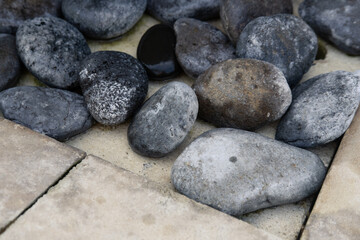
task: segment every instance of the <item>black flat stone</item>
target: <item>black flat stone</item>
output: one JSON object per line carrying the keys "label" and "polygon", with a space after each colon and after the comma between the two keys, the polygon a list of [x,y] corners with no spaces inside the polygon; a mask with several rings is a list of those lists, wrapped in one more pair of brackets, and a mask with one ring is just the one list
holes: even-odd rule
{"label": "black flat stone", "polygon": [[182,71],[177,61],[175,53],[176,38],[174,30],[170,26],[163,24],[158,24],[148,29],[141,39],[137,51],[137,56],[138,60],[142,63],[146,70],[150,79],[155,80],[164,80],[175,77],[177,75]]}

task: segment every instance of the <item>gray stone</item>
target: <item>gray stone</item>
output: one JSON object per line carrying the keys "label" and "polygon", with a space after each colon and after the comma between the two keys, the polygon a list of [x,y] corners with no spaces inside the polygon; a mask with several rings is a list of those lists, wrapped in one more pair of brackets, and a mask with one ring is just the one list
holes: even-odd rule
{"label": "gray stone", "polygon": [[220,0],[199,0],[195,1],[183,0],[148,0],[147,6],[147,10],[149,13],[151,15],[162,22],[169,24],[173,24],[177,19],[182,18],[195,18],[201,20],[207,20],[215,18],[219,16]]}
{"label": "gray stone", "polygon": [[198,111],[198,103],[197,98],[194,92],[189,86],[184,83],[178,82],[171,82],[160,89],[149,99],[145,103],[138,113],[137,113],[128,129],[128,138],[129,144],[134,151],[142,155],[149,157],[162,157],[173,151],[182,143],[192,127],[196,119]]}
{"label": "gray stone", "polygon": [[222,33],[221,31],[209,24],[195,19],[183,18],[176,21],[174,25],[174,29],[176,34],[176,55],[179,63],[187,75],[193,78],[196,78],[210,67],[215,64],[229,59],[236,58],[235,49],[227,36]]}
{"label": "gray stone", "polygon": [[346,131],[350,124],[359,105],[360,87],[360,77],[349,72],[341,71],[336,71],[317,76],[301,84],[293,90],[293,102],[286,114],[279,123],[276,135],[276,139],[283,141],[295,146],[304,147],[313,147],[325,144],[338,138]]}
{"label": "gray stone", "polygon": [[15,37],[11,35],[7,34],[0,34],[0,91],[1,91],[7,88],[15,86],[17,83],[21,73],[21,63],[16,50]]}
{"label": "gray stone", "polygon": [[292,14],[293,10],[292,1],[290,0],[273,0],[269,1],[259,0],[223,0],[220,6],[220,15],[223,26],[231,40],[236,43],[238,39],[240,34],[247,24],[254,19],[261,16],[269,16],[277,14],[284,13]]}
{"label": "gray stone", "polygon": [[264,208],[283,204],[296,202],[314,193],[320,188],[326,172],[325,168],[322,162],[315,154],[260,135],[255,133],[233,129],[216,129],[204,133],[189,145],[174,163],[171,176],[175,188],[181,193],[195,200],[213,207],[219,210],[232,215],[238,215]]}
{"label": "gray stone", "polygon": [[123,52],[107,51],[99,51],[90,55],[82,61],[79,74],[80,84],[89,110],[96,121],[106,125],[113,125],[120,124],[133,115],[143,102],[147,94],[148,88],[148,78],[145,70],[139,61],[133,57]]}
{"label": "gray stone", "polygon": [[30,72],[41,81],[46,84],[53,87],[67,89],[75,87],[79,84],[77,77],[79,64],[81,60],[91,53],[83,35],[72,25],[61,19],[53,17],[40,17],[34,19],[25,21],[18,29],[16,36],[16,40],[18,52],[23,62]]}
{"label": "gray stone", "polygon": [[268,17],[260,17],[250,22],[244,29],[240,35],[237,45],[237,55],[242,58],[251,58],[270,62],[282,70],[290,86],[293,87],[300,81],[302,77],[310,68],[316,56],[318,45],[317,37],[311,28],[301,19],[295,16],[287,14],[279,14]]}
{"label": "gray stone", "polygon": [[339,0],[335,1],[321,0],[306,0],[299,6],[299,14],[321,37],[329,41],[341,50],[352,55],[360,55],[360,20],[359,16],[360,10],[360,0]]}
{"label": "gray stone", "polygon": [[98,39],[109,39],[117,37],[129,31],[138,21],[142,16],[146,8],[147,0],[109,0],[105,1],[99,0],[62,0],[62,11],[66,20],[74,25],[85,35],[91,38]]}
{"label": "gray stone", "polygon": [[67,139],[75,135],[85,131],[91,127],[92,121],[91,115],[86,108],[85,102],[83,97],[75,93],[59,89],[37,87],[23,86],[8,89],[0,93],[0,110],[7,119],[12,120],[33,130],[62,141]]}
{"label": "gray stone", "polygon": [[193,87],[199,100],[199,116],[205,120],[216,125],[218,127],[226,127],[239,128],[249,130],[253,130],[266,124],[277,120],[283,116],[291,103],[291,91],[287,82],[282,72],[272,64],[257,60],[249,59],[233,59],[214,65],[198,78]]}

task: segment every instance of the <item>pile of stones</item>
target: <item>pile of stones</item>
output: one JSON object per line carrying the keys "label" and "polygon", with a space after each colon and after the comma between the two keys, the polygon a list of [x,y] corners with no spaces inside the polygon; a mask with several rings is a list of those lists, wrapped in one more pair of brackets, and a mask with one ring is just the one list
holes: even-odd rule
{"label": "pile of stones", "polygon": [[[318,35],[349,55],[360,55],[360,0],[329,1],[325,0],[304,0],[299,9],[301,18],[294,16],[291,0],[201,0],[197,1],[177,0],[109,0],[105,1],[69,0],[16,0],[0,2],[0,110],[4,117],[61,141],[65,140],[90,128],[95,121],[105,125],[116,125],[132,120],[128,130],[128,142],[132,149],[140,155],[156,158],[165,156],[175,150],[184,140],[198,117],[219,127],[201,135],[188,146],[174,163],[171,176],[175,188],[184,195],[232,215],[238,215],[264,208],[298,201],[318,191],[326,174],[326,169],[318,156],[303,148],[321,146],[342,136],[349,126],[359,105],[360,89],[360,74],[338,71],[322,74],[300,84],[300,80],[313,64],[318,50]],[[136,58],[122,52],[110,51],[91,52],[85,38],[105,40],[121,37],[137,23],[145,11],[163,23],[149,29],[140,41]],[[163,81],[171,79],[183,72],[195,81],[192,87],[180,82],[170,81],[146,101],[149,80]],[[24,67],[47,87],[15,87]],[[279,121],[275,140],[250,132],[274,121]],[[205,21],[220,17],[225,33]]]}

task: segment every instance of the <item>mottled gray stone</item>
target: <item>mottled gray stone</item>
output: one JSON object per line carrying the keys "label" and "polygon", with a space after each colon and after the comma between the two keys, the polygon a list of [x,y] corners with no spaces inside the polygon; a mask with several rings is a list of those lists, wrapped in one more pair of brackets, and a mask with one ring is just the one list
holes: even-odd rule
{"label": "mottled gray stone", "polygon": [[58,140],[65,140],[90,128],[92,123],[92,119],[90,114],[86,108],[85,102],[82,96],[75,93],[59,89],[37,87],[23,86],[8,89],[0,93],[0,110],[6,118],[29,128],[40,133],[45,134]]}
{"label": "mottled gray stone", "polygon": [[249,130],[253,130],[266,124],[277,120],[283,116],[291,103],[291,91],[287,82],[282,72],[272,64],[257,60],[251,59],[233,59],[214,65],[198,78],[193,87],[199,100],[199,116],[203,119],[219,127],[226,127],[239,128]]}
{"label": "mottled gray stone", "polygon": [[223,34],[220,30],[209,24],[195,19],[183,18],[176,21],[174,25],[174,29],[176,34],[176,50],[175,50],[177,57],[179,63],[187,75],[193,78],[196,78],[210,67],[215,64],[229,59],[236,58],[235,49],[227,36]]}
{"label": "mottled gray stone", "polygon": [[261,16],[269,16],[277,14],[284,13],[292,14],[293,10],[292,1],[290,0],[273,0],[269,1],[259,0],[222,0],[220,7],[220,15],[223,26],[231,40],[236,43],[238,39],[240,34],[247,24],[254,19]]}
{"label": "mottled gray stone", "polygon": [[21,73],[21,63],[16,50],[15,37],[11,35],[7,34],[0,34],[0,91],[13,86],[17,83]]}
{"label": "mottled gray stone", "polygon": [[186,17],[190,18],[194,18],[202,20],[207,20],[215,18],[219,16],[220,0],[199,0],[195,1],[183,0],[148,0],[147,6],[147,10],[149,13],[151,15],[162,22],[170,24],[173,24],[177,19]]}
{"label": "mottled gray stone", "polygon": [[269,62],[273,64],[282,70],[291,87],[295,86],[301,79],[304,74],[309,70],[316,56],[318,45],[317,37],[311,28],[301,19],[295,16],[287,14],[279,14],[274,16],[264,17],[260,17],[250,22],[244,29],[240,35],[237,45],[237,55],[242,58],[252,58]]}
{"label": "mottled gray stone", "polygon": [[283,204],[296,202],[314,193],[320,188],[326,172],[324,165],[318,156],[306,150],[300,149],[255,133],[234,129],[216,129],[204,133],[190,144],[178,158],[173,165],[171,177],[175,188],[181,193],[195,200],[232,215],[238,215],[264,208]]}
{"label": "mottled gray stone", "polygon": [[129,31],[138,21],[142,16],[146,8],[147,0],[109,0],[105,1],[101,0],[62,0],[62,11],[66,20],[74,25],[85,35],[91,38],[98,39],[109,39],[117,37]]}
{"label": "mottled gray stone", "polygon": [[78,86],[78,67],[81,60],[91,53],[84,37],[74,26],[61,19],[53,17],[41,17],[25,21],[25,23],[19,27],[16,36],[16,41],[18,52],[23,62],[29,71],[42,82],[52,87],[68,89]]}
{"label": "mottled gray stone", "polygon": [[128,138],[129,144],[134,151],[142,155],[150,157],[163,157],[177,148],[183,141],[191,129],[196,119],[198,111],[198,103],[197,98],[194,92],[189,86],[184,83],[178,82],[171,82],[163,87],[147,100],[140,110],[135,116],[131,124],[128,129]]}
{"label": "mottled gray stone", "polygon": [[360,95],[360,77],[349,72],[341,71],[337,71],[317,76],[297,86],[293,91],[293,102],[288,111],[279,124],[276,135],[276,139],[283,141],[295,146],[304,147],[313,147],[325,144],[338,138],[346,131],[350,124],[358,107]]}
{"label": "mottled gray stone", "polygon": [[335,1],[321,0],[306,0],[299,6],[299,14],[321,37],[333,43],[337,47],[348,54],[355,55],[360,55],[360,0],[339,0]]}
{"label": "mottled gray stone", "polygon": [[147,94],[148,88],[148,78],[145,70],[139,61],[133,57],[123,52],[107,51],[100,51],[92,54],[87,57],[82,61],[79,75],[80,83],[87,106],[90,112],[97,122],[107,125],[114,125],[122,123],[131,116],[142,104]]}

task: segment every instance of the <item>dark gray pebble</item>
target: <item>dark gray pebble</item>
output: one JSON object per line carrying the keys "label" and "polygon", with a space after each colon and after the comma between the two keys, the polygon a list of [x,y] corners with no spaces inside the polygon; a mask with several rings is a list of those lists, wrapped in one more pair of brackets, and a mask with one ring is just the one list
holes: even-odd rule
{"label": "dark gray pebble", "polygon": [[176,53],[179,64],[181,65],[186,74],[193,78],[196,78],[210,67],[215,64],[229,59],[236,58],[235,49],[227,36],[223,34],[220,30],[209,24],[195,19],[183,18],[176,21],[174,25],[176,36]]}
{"label": "dark gray pebble", "polygon": [[93,117],[99,122],[106,125],[115,125],[123,122],[131,116],[142,104],[147,94],[148,88],[148,78],[145,70],[139,61],[133,57],[125,53],[112,51],[100,51],[92,54],[85,58],[81,64],[81,70],[79,75],[81,88],[89,110]]}
{"label": "dark gray pebble", "polygon": [[40,17],[27,21],[19,27],[16,36],[17,49],[20,57],[24,64],[31,73],[41,81],[46,84],[53,87],[66,89],[75,88],[78,84],[78,67],[81,60],[91,53],[84,37],[74,26],[61,19],[53,17]]}
{"label": "dark gray pebble", "polygon": [[192,127],[196,119],[198,111],[198,102],[195,93],[189,86],[184,83],[178,82],[171,82],[163,87],[147,100],[140,110],[135,116],[131,124],[128,129],[128,140],[131,147],[134,151],[144,156],[151,157],[162,157],[173,151],[181,144]]}
{"label": "dark gray pebble", "polygon": [[86,108],[85,102],[83,97],[75,93],[64,90],[58,89],[38,87],[23,86],[8,89],[0,93],[0,110],[6,118],[29,128],[33,130],[49,136],[58,140],[63,141],[73,136],[85,131],[91,127],[92,123],[92,119],[90,114]]}
{"label": "dark gray pebble", "polygon": [[297,86],[293,91],[293,102],[286,114],[279,123],[276,135],[276,139],[280,140],[292,145],[300,147],[314,147],[328,143],[340,137],[347,129],[352,121],[359,104],[360,96],[360,77],[348,72],[342,71],[337,71],[317,76]]}
{"label": "dark gray pebble", "polygon": [[267,17],[260,17],[250,22],[244,29],[240,35],[237,45],[237,55],[242,58],[251,58],[270,62],[282,70],[290,86],[293,87],[300,81],[302,77],[310,68],[316,56],[318,45],[317,37],[311,28],[302,20],[295,16],[287,14],[280,14]]}
{"label": "dark gray pebble", "polygon": [[147,0],[105,0],[107,1],[99,0],[63,0],[62,5],[62,11],[66,20],[74,25],[85,35],[91,38],[98,39],[110,39],[122,35],[131,29],[138,21],[142,16],[146,8]]}

